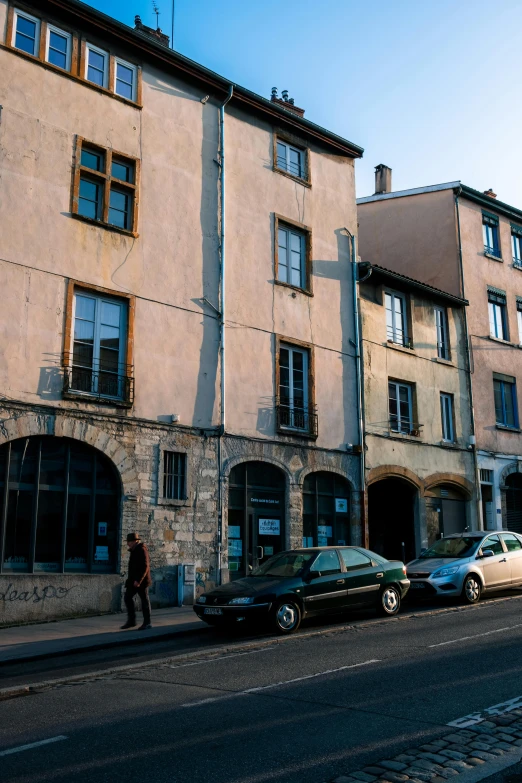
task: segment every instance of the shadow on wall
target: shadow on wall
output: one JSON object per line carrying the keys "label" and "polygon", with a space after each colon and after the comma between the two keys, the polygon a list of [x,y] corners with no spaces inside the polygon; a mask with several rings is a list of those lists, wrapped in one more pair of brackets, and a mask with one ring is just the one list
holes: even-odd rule
{"label": "shadow on wall", "polygon": [[356,375],[353,314],[351,264],[351,248],[350,239],[344,228],[334,230],[337,238],[338,256],[337,260],[313,260],[313,276],[339,281],[340,289],[340,307],[339,316],[341,327],[342,353],[340,357],[342,364],[342,391],[343,413],[343,426],[341,430],[342,438],[338,448],[345,450],[345,444],[352,441],[355,435],[357,414],[356,403]]}
{"label": "shadow on wall", "polygon": [[[214,306],[218,307],[219,277],[218,206],[219,169],[215,163],[218,147],[218,109],[211,104],[205,104],[202,108],[202,184],[200,210],[200,221],[202,241],[202,279],[201,289],[204,295]],[[193,417],[193,425],[208,426],[212,424],[215,404],[219,348],[219,330],[216,313],[212,311],[212,317],[204,316],[198,375]],[[203,303],[204,308],[209,309],[207,304]]]}

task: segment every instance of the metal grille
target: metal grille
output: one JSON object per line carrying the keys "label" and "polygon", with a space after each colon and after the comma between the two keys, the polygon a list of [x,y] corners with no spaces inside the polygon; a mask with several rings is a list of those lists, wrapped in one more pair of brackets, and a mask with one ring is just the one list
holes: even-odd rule
{"label": "metal grille", "polygon": [[113,399],[129,404],[133,404],[134,394],[134,380],[132,376],[130,367],[126,367],[126,374],[122,375],[98,369],[81,367],[65,366],[64,373],[63,393],[70,396],[75,394],[86,395],[102,401]]}
{"label": "metal grille", "polygon": [[493,472],[492,470],[484,469],[480,469],[480,481],[484,483],[493,483]]}
{"label": "metal grille", "polygon": [[166,451],[164,455],[163,497],[167,499],[182,500],[186,499],[186,454],[174,452]]}
{"label": "metal grille", "polygon": [[318,418],[314,405],[307,408],[278,404],[276,408],[277,429],[291,430],[316,437],[318,433]]}

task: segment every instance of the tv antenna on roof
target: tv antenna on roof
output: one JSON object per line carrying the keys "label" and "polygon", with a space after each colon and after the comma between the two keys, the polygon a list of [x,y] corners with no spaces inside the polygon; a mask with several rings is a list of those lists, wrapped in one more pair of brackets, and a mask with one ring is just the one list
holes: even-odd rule
{"label": "tv antenna on roof", "polygon": [[153,12],[156,16],[156,23],[158,30],[159,28],[159,18],[160,12],[156,2],[153,0],[152,4],[153,6]]}

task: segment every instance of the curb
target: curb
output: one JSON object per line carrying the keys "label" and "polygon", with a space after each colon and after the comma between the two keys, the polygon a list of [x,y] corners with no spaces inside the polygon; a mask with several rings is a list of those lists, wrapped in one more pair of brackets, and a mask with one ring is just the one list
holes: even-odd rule
{"label": "curb", "polygon": [[[522,598],[522,594],[495,599],[477,605],[450,607],[423,612],[412,612],[393,618],[384,618],[353,624],[331,626],[296,635],[253,640],[203,648],[202,650],[157,658],[150,662],[144,661],[71,676],[37,682],[30,685],[20,685],[0,689],[0,701],[36,693],[44,689],[67,684],[78,684],[117,673],[173,661],[181,661],[193,658],[242,649],[249,649],[281,644],[295,643],[308,638],[325,635],[329,635],[371,627],[436,615],[462,611],[477,611],[495,603]],[[35,660],[67,655],[88,650],[103,649],[143,642],[143,637],[127,640],[123,639],[109,645],[103,644],[94,645],[88,648],[79,648],[60,651],[56,653],[45,653],[35,657],[21,659],[24,661]],[[149,641],[161,640],[197,634],[208,629],[204,627],[158,635],[149,639]],[[14,659],[4,663],[18,663]]]}

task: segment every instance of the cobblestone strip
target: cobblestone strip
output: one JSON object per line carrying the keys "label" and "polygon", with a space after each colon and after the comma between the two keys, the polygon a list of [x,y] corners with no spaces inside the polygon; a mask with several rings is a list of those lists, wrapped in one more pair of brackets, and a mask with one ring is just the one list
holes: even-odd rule
{"label": "cobblestone strip", "polygon": [[492,716],[469,729],[459,729],[427,744],[414,749],[409,749],[393,758],[382,760],[356,771],[350,771],[330,779],[329,783],[446,783],[449,779],[502,756],[522,751],[522,708],[497,716]]}

